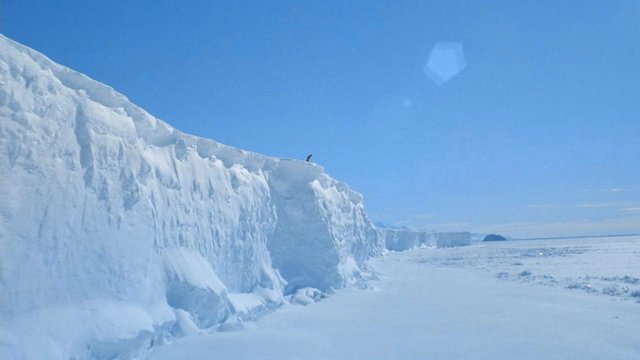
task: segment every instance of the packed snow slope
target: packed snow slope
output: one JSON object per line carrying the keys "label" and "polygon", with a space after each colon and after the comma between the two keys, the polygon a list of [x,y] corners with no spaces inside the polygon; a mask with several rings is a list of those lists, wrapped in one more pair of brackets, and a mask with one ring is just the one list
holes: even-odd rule
{"label": "packed snow slope", "polygon": [[368,221],[360,194],[325,174],[322,167],[307,162],[266,157],[179,132],[135,105],[109,87],[55,63],[39,53],[0,35],[0,216],[1,266],[0,281],[2,329],[0,351],[1,358],[89,358],[136,357],[169,336],[178,336],[239,319],[251,319],[292,298],[321,293],[362,281],[364,260],[385,250],[384,236]]}

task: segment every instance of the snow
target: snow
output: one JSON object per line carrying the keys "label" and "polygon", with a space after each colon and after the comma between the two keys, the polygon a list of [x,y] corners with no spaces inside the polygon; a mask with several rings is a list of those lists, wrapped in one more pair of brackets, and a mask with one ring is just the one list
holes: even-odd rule
{"label": "snow", "polygon": [[218,327],[232,328],[237,321],[256,318],[290,301],[306,301],[351,284],[363,284],[368,274],[364,264],[369,257],[385,252],[384,242],[367,217],[360,194],[325,174],[323,167],[302,161],[272,158],[179,132],[135,105],[109,87],[55,63],[39,53],[0,35],[0,188],[1,294],[2,336],[0,350],[4,358],[39,358],[46,353],[50,359],[136,357],[170,338]]}
{"label": "snow", "polygon": [[[373,287],[367,290],[348,288],[309,306],[289,305],[237,332],[214,333],[179,339],[170,344],[156,348],[150,358],[156,360],[183,358],[208,359],[213,356],[225,359],[295,359],[543,359],[637,359],[640,352],[640,300],[631,294],[640,288],[640,237],[626,238],[502,242],[478,244],[468,247],[414,249],[406,252],[392,252],[369,262],[380,280],[369,282]],[[613,293],[575,288],[568,285],[578,276],[616,283],[630,289],[625,293]],[[538,281],[516,275],[524,270],[553,277],[558,282]],[[508,272],[511,276],[503,277],[500,272]]]}

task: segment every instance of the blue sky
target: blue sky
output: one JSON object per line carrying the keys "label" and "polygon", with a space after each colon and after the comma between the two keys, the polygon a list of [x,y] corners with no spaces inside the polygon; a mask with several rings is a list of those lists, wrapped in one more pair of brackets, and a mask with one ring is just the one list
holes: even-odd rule
{"label": "blue sky", "polygon": [[[116,89],[147,110],[182,131],[273,156],[303,159],[308,153],[332,175],[363,193],[371,219],[391,224],[430,229],[499,232],[519,236],[621,233],[640,233],[640,3],[636,1],[411,1],[313,2],[179,1],[2,1],[0,32]],[[433,47],[439,42],[461,42],[467,67],[446,82],[438,86],[423,71]]]}

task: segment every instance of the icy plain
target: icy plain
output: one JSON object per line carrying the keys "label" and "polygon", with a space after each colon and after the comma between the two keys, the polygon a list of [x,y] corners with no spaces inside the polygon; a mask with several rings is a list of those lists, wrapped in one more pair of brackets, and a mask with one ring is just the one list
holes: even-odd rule
{"label": "icy plain", "polygon": [[181,339],[156,349],[150,358],[160,360],[183,358],[196,359],[222,358],[227,359],[575,359],[640,359],[640,237],[480,243],[469,247],[416,249],[404,252],[392,252],[369,262],[379,278],[370,282],[372,287],[366,290],[349,288],[319,302],[306,306],[289,305],[275,313],[232,331],[205,334]]}

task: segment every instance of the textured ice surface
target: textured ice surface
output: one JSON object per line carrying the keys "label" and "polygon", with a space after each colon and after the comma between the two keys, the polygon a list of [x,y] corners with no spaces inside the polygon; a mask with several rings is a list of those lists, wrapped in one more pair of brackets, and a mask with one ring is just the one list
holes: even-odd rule
{"label": "textured ice surface", "polygon": [[550,287],[558,287],[625,300],[640,301],[636,294],[640,291],[640,237],[612,237],[597,239],[543,240],[530,240],[481,243],[468,247],[445,249],[430,254],[417,260],[431,265],[443,267],[477,268],[489,272],[501,280],[530,283]]}

